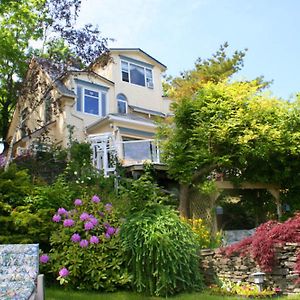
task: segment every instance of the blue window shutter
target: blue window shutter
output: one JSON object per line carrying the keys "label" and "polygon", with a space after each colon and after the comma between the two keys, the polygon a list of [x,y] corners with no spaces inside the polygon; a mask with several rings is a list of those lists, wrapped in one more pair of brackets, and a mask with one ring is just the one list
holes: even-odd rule
{"label": "blue window shutter", "polygon": [[78,86],[77,87],[77,94],[76,109],[78,111],[82,111],[82,87]]}
{"label": "blue window shutter", "polygon": [[101,104],[102,116],[106,116],[107,112],[106,97],[106,93],[101,93]]}

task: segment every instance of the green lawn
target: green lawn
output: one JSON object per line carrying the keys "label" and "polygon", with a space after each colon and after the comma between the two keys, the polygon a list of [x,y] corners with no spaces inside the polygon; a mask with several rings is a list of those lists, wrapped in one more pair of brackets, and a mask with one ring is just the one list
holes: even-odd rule
{"label": "green lawn", "polygon": [[[46,288],[46,300],[63,300],[67,299],[74,300],[161,300],[167,298],[155,297],[149,297],[138,294],[131,292],[102,293],[75,292],[67,291],[62,289],[54,288]],[[169,299],[180,300],[238,300],[246,298],[231,297],[213,296],[208,294],[204,292],[205,293],[200,293],[182,294],[172,297]],[[287,300],[300,300],[300,296],[295,297],[283,297],[278,299]]]}

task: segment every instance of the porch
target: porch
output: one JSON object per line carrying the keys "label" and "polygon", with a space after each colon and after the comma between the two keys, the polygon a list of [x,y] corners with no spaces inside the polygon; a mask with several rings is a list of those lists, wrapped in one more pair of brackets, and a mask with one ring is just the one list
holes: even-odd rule
{"label": "porch", "polygon": [[122,138],[118,140],[111,132],[106,134],[90,135],[89,139],[92,149],[92,162],[94,166],[106,176],[115,172],[116,166],[116,162],[118,162],[124,167],[130,169],[130,171],[140,171],[144,163],[147,162],[152,163],[160,169],[165,169],[165,165],[161,160],[159,145],[159,141],[152,139],[139,139],[123,140]]}

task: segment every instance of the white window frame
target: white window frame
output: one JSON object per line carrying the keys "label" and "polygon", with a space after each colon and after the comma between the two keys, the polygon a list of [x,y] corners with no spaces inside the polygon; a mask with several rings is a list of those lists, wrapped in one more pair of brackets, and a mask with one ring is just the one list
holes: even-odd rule
{"label": "white window frame", "polygon": [[[132,63],[132,62],[121,59],[121,80],[124,82],[128,82],[124,80],[123,81],[122,71],[123,73],[122,63],[127,63],[128,75],[129,81],[128,83],[141,87],[145,87],[153,89],[154,88],[153,71],[152,69],[144,66],[137,63]],[[144,69],[144,81],[145,85],[144,86],[136,84],[131,82],[130,67],[130,65],[136,66]],[[147,76],[147,74],[146,70],[150,71],[151,73],[151,78]]]}
{"label": "white window frame", "polygon": [[[106,95],[105,96],[105,98],[106,106],[105,104],[106,110],[105,115],[107,114],[108,108],[108,93],[100,89],[94,88],[90,88],[80,84],[76,86],[80,87],[82,89],[81,94],[81,110],[77,110],[77,102],[75,107],[76,111],[87,115],[98,116],[104,116],[102,110],[102,94]],[[98,114],[96,114],[85,112],[85,90],[93,91],[98,93]],[[89,97],[94,97],[92,96],[91,96]]]}

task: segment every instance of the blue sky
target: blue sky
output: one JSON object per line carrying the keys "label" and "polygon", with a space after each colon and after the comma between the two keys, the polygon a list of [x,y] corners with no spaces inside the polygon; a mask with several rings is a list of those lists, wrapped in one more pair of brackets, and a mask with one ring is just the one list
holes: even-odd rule
{"label": "blue sky", "polygon": [[275,96],[287,99],[300,90],[300,84],[298,71],[300,70],[300,1],[296,0],[187,0],[183,1],[165,0],[83,0],[80,18],[80,23],[88,23],[97,24],[101,30],[104,37],[113,38],[117,41],[108,43],[110,47],[139,47],[169,67],[166,74],[174,76],[179,75],[180,71],[191,69],[198,57],[207,58],[218,49],[219,45],[227,41],[230,46],[230,51],[248,49],[243,70],[239,73],[238,78],[250,79],[263,74],[266,80],[274,80],[271,90]]}

